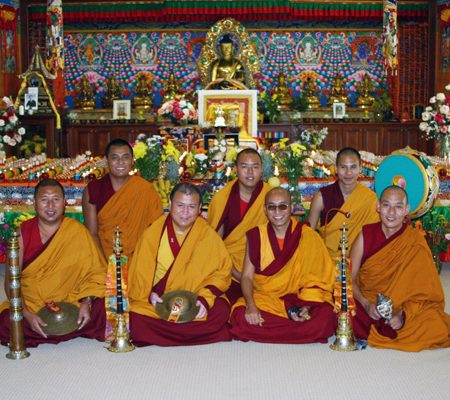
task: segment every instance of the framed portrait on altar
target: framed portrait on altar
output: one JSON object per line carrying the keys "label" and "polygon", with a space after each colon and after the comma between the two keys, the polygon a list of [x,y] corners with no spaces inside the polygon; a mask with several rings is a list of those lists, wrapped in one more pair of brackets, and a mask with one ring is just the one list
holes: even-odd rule
{"label": "framed portrait on altar", "polygon": [[220,116],[215,112],[222,108],[226,127],[231,128],[240,127],[239,138],[252,137],[257,137],[257,90],[198,90],[198,118],[200,126],[208,122],[213,128],[216,118]]}
{"label": "framed portrait on altar", "polygon": [[345,116],[346,106],[344,102],[334,102],[333,105],[333,118],[336,119],[343,119]]}
{"label": "framed portrait on altar", "polygon": [[129,100],[114,100],[113,103],[113,120],[124,119],[129,120],[131,117],[131,101]]}

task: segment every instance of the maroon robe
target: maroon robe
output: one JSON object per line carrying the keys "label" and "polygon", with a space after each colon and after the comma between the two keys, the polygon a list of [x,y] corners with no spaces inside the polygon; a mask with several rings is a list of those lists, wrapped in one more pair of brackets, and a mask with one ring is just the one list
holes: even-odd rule
{"label": "maroon robe", "polygon": [[[25,343],[26,347],[36,347],[40,344],[46,343],[55,344],[78,337],[92,338],[101,341],[105,341],[105,334],[106,314],[105,310],[104,299],[97,298],[93,301],[91,309],[91,320],[84,326],[82,330],[77,330],[65,335],[49,335],[45,338],[31,329],[27,321],[23,318],[23,327]],[[21,228],[21,233],[24,245],[23,256],[23,269],[33,262],[38,256],[44,252],[57,232],[44,244],[42,244],[40,234],[38,223],[38,218],[35,217],[22,223]],[[10,324],[9,309],[5,309],[0,314],[0,342],[4,345],[8,345],[10,338],[9,328]]]}
{"label": "maroon robe", "polygon": [[336,215],[337,211],[331,211],[328,216],[328,220],[326,221],[327,212],[331,209],[336,208],[340,209],[344,203],[344,198],[340,188],[337,179],[337,181],[330,185],[324,187],[320,189],[323,201],[323,209],[320,215],[320,222],[321,226],[323,226],[331,221],[335,215]]}
{"label": "maroon robe", "polygon": [[115,193],[109,174],[106,174],[103,178],[89,182],[87,188],[89,195],[89,203],[95,205],[98,214],[102,208]]}
{"label": "maroon robe", "polygon": [[[356,313],[352,320],[352,324],[355,337],[366,340],[369,335],[371,326],[373,323],[380,334],[390,338],[396,338],[397,334],[395,330],[388,325],[384,319],[376,320],[372,319],[367,313],[361,303],[355,299]],[[381,222],[371,224],[366,225],[362,228],[363,242],[363,254],[361,262],[361,265],[371,256],[376,253],[393,240],[402,234],[408,225],[405,223],[400,230],[387,239],[381,227]]]}
{"label": "maroon robe", "polygon": [[[334,334],[336,324],[333,309],[329,303],[300,300],[297,293],[287,293],[282,298],[287,313],[290,307],[295,307],[311,306],[309,313],[312,319],[302,322],[297,322],[285,317],[273,314],[260,309],[261,316],[264,321],[262,326],[248,324],[245,318],[246,306],[239,305],[233,310],[230,320],[232,326],[231,331],[233,338],[245,341],[253,341],[269,343],[287,343],[297,344],[318,342],[326,343],[329,337]],[[255,268],[255,275],[273,276],[277,274],[290,260],[299,247],[302,234],[302,228],[303,224],[299,223],[291,233],[291,224],[285,236],[283,250],[279,248],[278,241],[272,227],[269,222],[268,227],[269,243],[262,243],[258,227],[251,230],[247,233],[247,240],[250,258]],[[271,246],[275,258],[272,263],[262,270],[260,262],[260,245],[267,245]],[[323,253],[328,256],[324,247]]]}

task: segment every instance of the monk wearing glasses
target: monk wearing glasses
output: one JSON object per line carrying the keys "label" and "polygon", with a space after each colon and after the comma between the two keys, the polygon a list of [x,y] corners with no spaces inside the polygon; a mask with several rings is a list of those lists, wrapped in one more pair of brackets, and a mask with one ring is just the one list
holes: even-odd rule
{"label": "monk wearing glasses", "polygon": [[231,320],[233,337],[240,340],[275,343],[305,343],[318,342],[325,343],[334,332],[334,320],[332,293],[334,278],[334,269],[326,248],[319,235],[306,224],[302,223],[291,217],[292,207],[289,193],[284,189],[279,187],[269,191],[265,197],[264,211],[269,221],[250,230],[246,233],[247,243],[246,252],[241,281],[243,296],[233,305]]}

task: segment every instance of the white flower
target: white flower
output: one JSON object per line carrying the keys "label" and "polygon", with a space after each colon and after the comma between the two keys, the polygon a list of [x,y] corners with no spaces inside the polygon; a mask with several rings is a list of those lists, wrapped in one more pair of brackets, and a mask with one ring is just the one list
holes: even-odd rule
{"label": "white flower", "polygon": [[436,103],[436,96],[432,96],[434,97],[430,98],[429,102],[432,104]]}
{"label": "white flower", "polygon": [[448,91],[450,91],[450,84],[449,84],[445,86],[445,89]]}
{"label": "white flower", "polygon": [[440,101],[441,101],[445,100],[445,94],[443,93],[437,93],[436,95],[436,99]]}
{"label": "white flower", "polygon": [[15,136],[14,134],[14,138],[19,144],[22,140],[22,136],[16,134]]}
{"label": "white flower", "polygon": [[4,143],[10,144],[11,143],[11,139],[8,135],[4,135],[6,136],[3,136],[3,139]]}
{"label": "white flower", "polygon": [[429,111],[428,112],[433,110],[434,109],[430,106],[427,106],[425,109],[425,111]]}
{"label": "white flower", "polygon": [[0,127],[4,126],[5,125],[5,121],[2,119],[0,119]]}
{"label": "white flower", "polygon": [[428,127],[428,124],[425,122],[421,122],[419,125],[419,129],[422,131],[426,131]]}
{"label": "white flower", "polygon": [[9,117],[9,121],[13,124],[15,124],[18,120],[18,118],[14,115],[13,115]]}
{"label": "white flower", "polygon": [[185,100],[180,100],[179,104],[181,108],[186,107],[187,103]]}
{"label": "white flower", "polygon": [[19,135],[24,135],[26,132],[25,128],[21,127],[20,127],[17,132],[18,132]]}
{"label": "white flower", "polygon": [[450,107],[447,105],[442,105],[440,108],[440,113],[445,115],[449,113],[450,109]]}
{"label": "white flower", "polygon": [[430,113],[426,111],[427,112],[423,112],[422,115],[422,120],[425,121],[429,121],[431,116],[431,114]]}

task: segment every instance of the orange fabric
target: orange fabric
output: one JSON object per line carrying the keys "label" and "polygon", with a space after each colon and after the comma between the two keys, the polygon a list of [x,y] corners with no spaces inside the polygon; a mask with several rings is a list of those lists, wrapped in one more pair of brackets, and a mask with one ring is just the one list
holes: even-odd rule
{"label": "orange fabric", "polygon": [[358,280],[362,294],[371,302],[376,302],[376,297],[379,292],[393,299],[394,313],[403,310],[406,316],[404,326],[398,332],[397,338],[393,339],[380,335],[373,325],[368,338],[369,344],[375,347],[391,348],[406,351],[417,351],[441,347],[450,347],[450,316],[444,313],[444,295],[441,283],[435,267],[431,253],[423,236],[414,228],[408,226],[403,233],[365,261],[359,271]]}
{"label": "orange fabric", "polygon": [[[79,299],[89,296],[105,297],[106,262],[99,252],[98,248],[87,229],[76,220],[65,217],[59,229],[45,250],[23,270],[21,283],[23,296],[26,305],[31,312],[36,313],[48,302],[53,301],[57,302],[64,301],[79,306]],[[0,306],[0,311],[8,307],[8,300]]]}
{"label": "orange fabric", "polygon": [[116,226],[120,227],[123,246],[123,254],[128,257],[129,262],[133,254],[137,242],[144,229],[153,223],[157,218],[163,214],[162,203],[158,194],[150,183],[138,176],[133,176],[121,189],[112,196],[98,214],[98,231],[104,253],[107,256],[112,254],[112,245]]}
{"label": "orange fabric", "polygon": [[[217,234],[200,216],[195,222],[183,243],[180,251],[174,262],[168,278],[165,289],[165,293],[177,290],[187,290],[195,293],[206,301],[210,309],[213,306],[218,292],[223,292],[228,289],[231,281],[231,261],[222,240]],[[156,261],[165,221],[168,216],[162,216],[145,230],[138,243],[129,272],[129,299],[132,312],[159,319],[154,308],[149,302],[149,298],[158,266]]]}
{"label": "orange fabric", "polygon": [[341,254],[339,249],[342,232],[341,228],[345,221],[348,231],[348,250],[350,250],[351,246],[361,230],[363,225],[373,223],[379,221],[379,215],[376,210],[377,198],[376,194],[364,185],[358,184],[355,189],[345,201],[341,208],[352,215],[348,218],[338,212],[326,226],[326,238],[325,235],[325,226],[319,227],[319,232],[325,242],[327,248],[332,258],[340,258]]}
{"label": "orange fabric", "polygon": [[[288,318],[283,297],[290,294],[296,294],[299,300],[333,304],[332,295],[334,280],[334,267],[323,243],[318,234],[305,224],[302,229],[302,235],[297,249],[287,264],[279,271],[270,277],[255,273],[253,278],[254,300],[259,309],[281,317]],[[267,231],[267,224],[258,226],[261,240],[261,269],[263,270],[275,259],[270,243]],[[242,296],[233,307],[233,309],[245,305],[245,300]],[[295,229],[297,222],[293,217],[292,222],[292,229]]]}
{"label": "orange fabric", "polygon": [[[268,222],[267,218],[264,212],[264,201],[266,193],[272,189],[268,184],[264,183],[263,188],[258,197],[250,207],[239,225],[228,235],[224,241],[226,247],[231,257],[235,269],[240,272],[242,271],[246,248],[246,239],[245,235],[247,231],[254,227]],[[209,206],[208,213],[208,221],[212,227],[216,230],[220,221],[229,197],[232,188],[236,180],[231,181],[225,187],[215,194]],[[235,207],[240,207],[237,203]]]}

